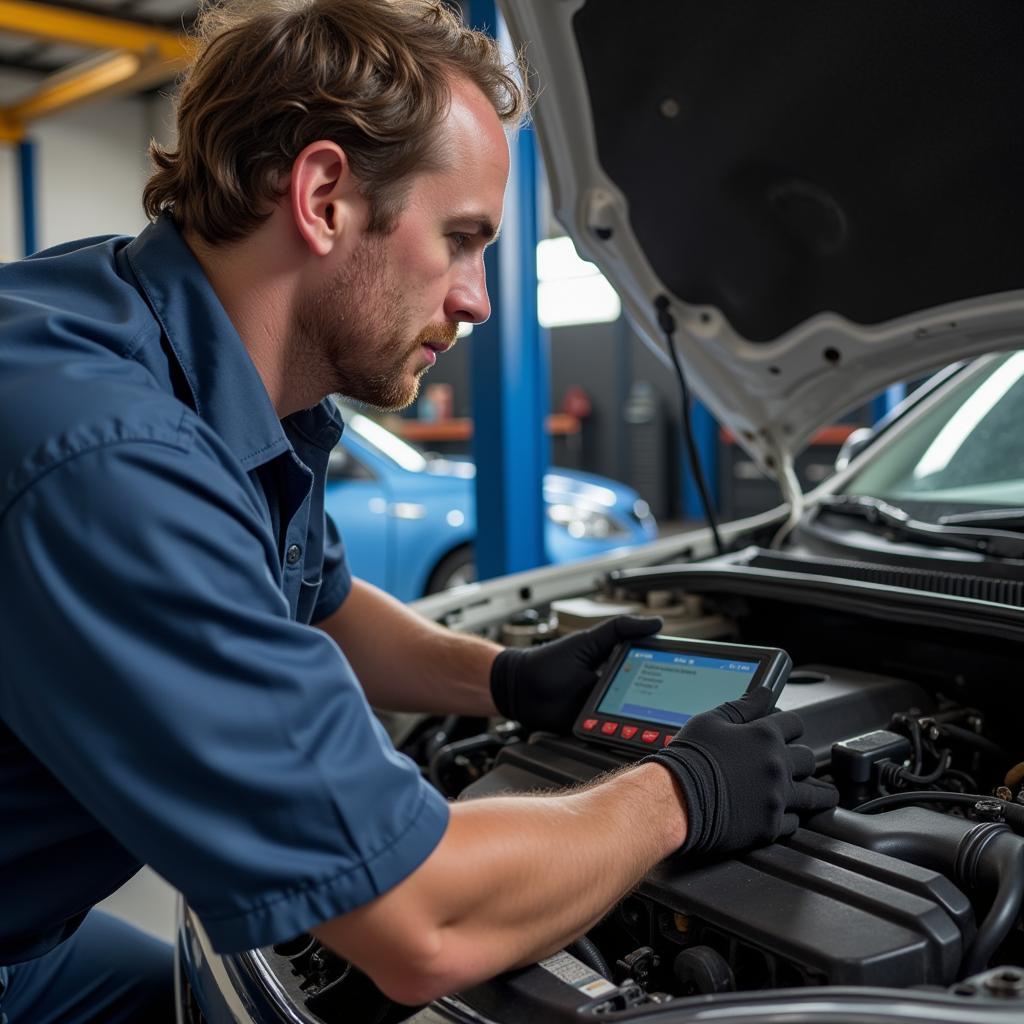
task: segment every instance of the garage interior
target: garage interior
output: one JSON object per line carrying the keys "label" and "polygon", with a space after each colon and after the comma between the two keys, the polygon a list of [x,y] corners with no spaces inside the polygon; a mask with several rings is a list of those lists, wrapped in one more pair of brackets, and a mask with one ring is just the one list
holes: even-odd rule
{"label": "garage interior", "polygon": [[[530,129],[516,142],[520,155],[511,203],[522,227],[504,232],[497,258],[515,267],[512,283],[490,284],[494,315],[435,366],[417,403],[390,421],[400,436],[440,455],[474,456],[478,466],[497,468],[514,461],[521,475],[523,449],[535,450],[554,465],[618,479],[638,490],[665,533],[703,519],[699,495],[682,455],[678,390],[621,312],[617,297],[594,265],[581,260],[552,214],[542,165]],[[148,171],[148,139],[166,143],[174,137],[170,101],[175,75],[187,58],[186,32],[197,6],[186,0],[92,0],[88,3],[0,0],[0,264],[74,238],[140,231],[145,222],[138,199]],[[777,506],[781,493],[698,401],[691,424],[716,508],[723,520],[749,515]],[[526,488],[514,488],[496,471],[493,481],[480,483],[495,512],[481,515],[477,549],[489,575],[537,565],[544,555],[501,534],[516,531],[522,507],[540,500]],[[824,480],[849,433],[878,420],[899,402],[907,389],[897,385],[821,432],[798,460],[797,469],[805,488]],[[111,901],[113,906],[169,937],[169,903],[159,881],[142,876]],[[529,352],[538,385],[528,393],[504,387],[493,353],[480,357],[483,347]],[[492,4],[466,4],[467,17],[488,28],[497,21]],[[473,432],[474,411],[506,410],[503,423]],[[543,323],[528,323],[522,296],[533,294]],[[543,419],[548,432],[523,439]],[[521,326],[505,310],[518,310]]]}
{"label": "garage interior", "polygon": [[[0,262],[70,239],[104,233],[136,233],[144,224],[137,198],[147,169],[146,146],[150,137],[166,143],[172,131],[168,94],[186,52],[181,32],[195,16],[195,5],[177,0],[111,0],[101,3],[56,5],[5,0],[0,8],[0,185],[5,214],[0,220]],[[532,156],[536,182],[528,192],[540,245],[539,263],[526,259],[522,273],[540,273],[541,325],[537,344],[544,354],[550,459],[553,464],[622,480],[639,491],[661,524],[702,519],[700,502],[680,452],[678,389],[621,314],[617,297],[594,266],[581,260],[552,214],[541,162]],[[402,436],[438,453],[464,455],[473,451],[474,374],[472,345],[460,344],[432,372],[423,394],[395,427]],[[694,410],[694,432],[720,517],[727,519],[762,511],[778,504],[780,493],[698,402]],[[897,386],[820,432],[798,461],[798,472],[806,488],[829,474],[839,448],[852,430],[879,420],[906,392]],[[519,239],[505,238],[507,256]]]}
{"label": "garage interior", "polygon": [[[555,216],[538,137],[529,125],[510,141],[513,167],[500,240],[486,255],[492,314],[488,322],[460,332],[460,342],[433,366],[415,403],[399,413],[361,412],[433,459],[475,463],[475,579],[486,580],[539,567],[553,561],[544,541],[545,475],[553,467],[611,480],[632,489],[657,522],[658,536],[668,537],[708,521],[684,439],[692,438],[718,521],[735,520],[778,508],[783,492],[695,394],[690,422],[684,427],[678,383],[623,310],[624,304],[595,264],[581,258]],[[0,0],[0,266],[72,239],[111,234],[135,235],[147,225],[139,199],[149,172],[148,142],[173,143],[174,78],[189,59],[188,29],[198,14],[193,0]],[[822,427],[795,460],[796,474],[805,493],[828,479],[855,432],[887,421],[924,378],[917,377],[891,386]],[[147,868],[101,906],[164,940],[175,941],[175,893]],[[502,24],[493,0],[462,0],[465,21],[492,32]],[[822,613],[822,633],[846,641],[847,620]],[[649,580],[631,577],[636,592],[668,593],[653,570]],[[789,571],[784,556],[771,565],[755,558],[741,569]],[[764,619],[782,635],[794,626],[773,610]],[[864,681],[853,671],[845,682],[851,693]],[[420,507],[410,500],[408,518],[417,518]],[[886,650],[899,644],[886,633]],[[807,615],[819,614],[807,598]]]}

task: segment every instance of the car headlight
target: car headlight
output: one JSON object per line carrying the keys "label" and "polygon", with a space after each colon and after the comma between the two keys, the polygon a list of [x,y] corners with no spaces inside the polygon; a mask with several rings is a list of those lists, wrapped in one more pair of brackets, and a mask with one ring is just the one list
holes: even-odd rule
{"label": "car headlight", "polygon": [[606,539],[628,533],[619,522],[605,513],[589,508],[563,503],[555,503],[547,505],[547,515],[550,520],[565,529],[573,539]]}
{"label": "car headlight", "polygon": [[632,507],[632,513],[637,522],[641,524],[645,523],[648,519],[653,519],[649,504],[640,497],[634,503]]}

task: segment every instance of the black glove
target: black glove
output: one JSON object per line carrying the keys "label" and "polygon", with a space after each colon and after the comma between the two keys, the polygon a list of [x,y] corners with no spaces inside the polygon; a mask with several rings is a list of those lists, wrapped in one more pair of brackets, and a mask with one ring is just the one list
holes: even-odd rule
{"label": "black glove", "polygon": [[577,632],[543,645],[527,648],[506,648],[499,653],[492,666],[490,684],[493,701],[501,714],[520,723],[529,731],[540,730],[567,734],[597,679],[597,670],[619,642],[654,635],[661,627],[662,619],[620,616],[588,630]]}
{"label": "black glove", "polygon": [[814,769],[814,755],[808,747],[791,743],[803,733],[802,721],[794,711],[770,714],[771,693],[761,688],[690,719],[668,746],[644,759],[666,766],[678,781],[685,799],[688,822],[687,837],[680,852],[699,854],[733,851],[770,843],[780,836],[792,834],[799,825],[798,814],[816,812],[836,806],[838,794],[833,786],[810,777]]}

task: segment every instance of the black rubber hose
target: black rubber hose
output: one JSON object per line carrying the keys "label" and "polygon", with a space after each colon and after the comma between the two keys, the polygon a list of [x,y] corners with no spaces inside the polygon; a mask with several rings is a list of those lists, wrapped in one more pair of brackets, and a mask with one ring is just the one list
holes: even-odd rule
{"label": "black rubber hose", "polygon": [[669,301],[666,295],[661,295],[655,300],[658,322],[665,335],[667,345],[677,377],[680,389],[682,408],[682,431],[692,474],[696,483],[708,525],[712,534],[717,554],[722,555],[725,551],[719,531],[715,511],[710,498],[709,490],[692,434],[691,402],[689,389],[674,341],[675,321],[669,310]]}
{"label": "black rubber hose", "polygon": [[607,964],[595,943],[586,936],[581,936],[567,947],[567,951],[573,955],[607,980],[611,978],[611,974]]}
{"label": "black rubber hose", "polygon": [[899,781],[921,786],[928,785],[935,782],[946,774],[951,762],[951,753],[947,750],[943,750],[938,766],[929,774],[917,774],[899,767],[894,774]]}
{"label": "black rubber hose", "polygon": [[[857,812],[838,808],[818,814],[807,820],[805,826],[814,832],[835,838],[878,853],[898,858],[938,872],[950,878],[955,877],[958,853],[966,835],[978,827],[977,823],[928,810],[919,806],[921,797],[932,797],[937,794],[929,792],[924,794],[903,793],[895,794],[872,801],[867,805],[876,807],[882,800],[889,806],[916,801],[917,805],[900,807],[883,815]],[[961,798],[966,795],[957,793],[954,797]]]}
{"label": "black rubber hose", "polygon": [[911,717],[908,722],[911,733],[911,737],[914,750],[914,762],[913,773],[919,773],[923,765],[923,757],[921,727],[919,721],[915,718]]}
{"label": "black rubber hose", "polygon": [[857,806],[852,810],[862,814],[870,814],[885,809],[914,805],[926,802],[944,803],[974,806],[979,800],[988,800],[992,798],[974,794],[959,793],[950,791],[907,791],[887,795],[870,800]]}
{"label": "black rubber hose", "polygon": [[459,717],[455,715],[447,715],[426,742],[424,750],[425,760],[429,763],[439,750],[450,742],[451,736],[459,721]]}
{"label": "black rubber hose", "polygon": [[1005,847],[999,851],[997,869],[999,882],[995,897],[961,969],[962,976],[967,977],[985,970],[998,948],[1019,919],[1024,892],[1024,848],[1018,846],[1014,848]]}
{"label": "black rubber hose", "polygon": [[862,803],[853,809],[856,813],[871,814],[880,810],[929,802],[968,806],[973,806],[980,802],[998,805],[1002,819],[1017,835],[1024,835],[1024,806],[1013,802],[1000,800],[994,796],[946,791],[915,790],[890,794]]}
{"label": "black rubber hose", "polygon": [[1001,747],[988,738],[960,726],[944,723],[937,723],[937,727],[941,733],[950,739],[957,740],[974,747],[979,751],[986,754],[995,760],[1002,762],[1005,758],[1005,753]]}
{"label": "black rubber hose", "polygon": [[492,747],[497,750],[501,745],[500,741],[494,736],[490,734],[482,734],[477,736],[451,742],[442,747],[431,757],[428,768],[429,779],[440,792],[447,796],[454,796],[458,794],[449,791],[443,780],[443,773],[457,756],[473,753]]}

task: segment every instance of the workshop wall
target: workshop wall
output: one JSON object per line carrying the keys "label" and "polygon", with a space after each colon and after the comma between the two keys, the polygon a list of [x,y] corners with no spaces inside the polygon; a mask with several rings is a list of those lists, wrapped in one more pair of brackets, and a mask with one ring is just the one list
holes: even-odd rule
{"label": "workshop wall", "polygon": [[14,146],[0,143],[0,264],[15,258],[21,255],[20,246],[20,210],[17,186],[17,152]]}
{"label": "workshop wall", "polygon": [[[680,513],[677,431],[679,395],[674,378],[636,336],[623,316],[618,321],[552,328],[550,332],[550,408],[560,412],[567,390],[580,387],[590,400],[591,414],[583,420],[581,434],[576,438],[553,438],[552,463],[629,482],[649,501],[658,517],[677,517]],[[453,411],[456,416],[470,416],[471,405],[469,364],[474,335],[466,337],[429,372],[424,385],[442,383],[452,386]],[[624,412],[636,382],[650,386],[650,421],[643,423],[626,423]],[[435,446],[448,451],[450,446]]]}
{"label": "workshop wall", "polygon": [[[147,223],[141,207],[141,193],[149,172],[147,145],[152,136],[167,140],[171,133],[169,100],[153,93],[148,96],[113,99],[72,109],[34,123],[30,135],[36,146],[37,246],[43,249],[63,241],[100,234],[136,234]],[[16,146],[0,144],[0,262],[22,256],[21,203]],[[28,73],[3,72],[0,76],[0,90],[13,97],[18,87],[31,88],[39,79]]]}

